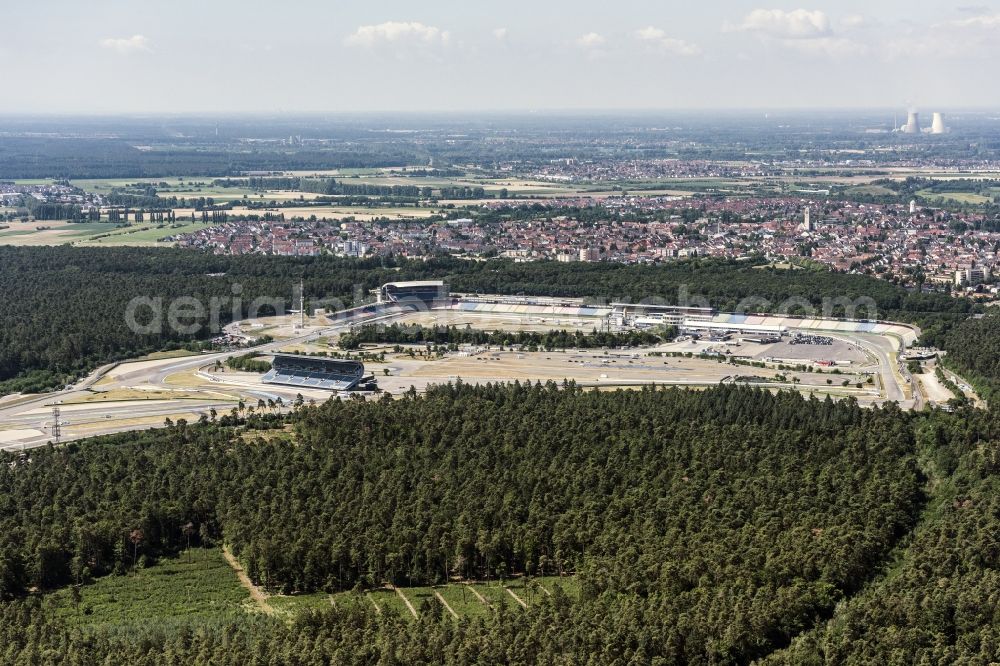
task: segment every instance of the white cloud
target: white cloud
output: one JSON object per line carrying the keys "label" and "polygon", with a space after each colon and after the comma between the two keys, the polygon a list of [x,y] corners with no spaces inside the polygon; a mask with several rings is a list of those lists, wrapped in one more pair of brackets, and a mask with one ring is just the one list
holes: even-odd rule
{"label": "white cloud", "polygon": [[846,16],[841,22],[842,26],[850,30],[860,28],[867,26],[868,22],[865,16],[857,14]]}
{"label": "white cloud", "polygon": [[958,28],[966,28],[985,29],[1000,28],[1000,14],[985,14],[953,21],[948,25]]}
{"label": "white cloud", "polygon": [[389,21],[380,24],[359,26],[346,40],[347,45],[356,46],[371,47],[384,43],[409,43],[431,45],[443,45],[448,43],[450,39],[449,32],[418,22],[403,22]]}
{"label": "white cloud", "polygon": [[635,35],[637,39],[667,53],[683,56],[693,56],[701,54],[701,48],[696,44],[691,43],[684,40],[670,37],[667,36],[664,30],[651,26],[636,31]]}
{"label": "white cloud", "polygon": [[823,38],[805,40],[799,39],[782,40],[783,46],[807,55],[837,57],[866,55],[869,51],[867,46],[851,39],[836,37],[825,37]]}
{"label": "white cloud", "polygon": [[[727,32],[743,32],[754,35],[765,45],[775,45],[808,56],[839,58],[866,55],[872,50],[862,41],[836,34],[829,17],[820,10],[807,10],[802,8],[789,11],[778,9],[754,9],[737,25],[727,24],[722,27]],[[866,21],[862,15],[850,15],[839,24],[850,34],[864,28]]]}
{"label": "white cloud", "polygon": [[104,48],[124,54],[138,52],[147,52],[151,51],[148,39],[139,33],[130,37],[124,38],[107,38],[100,41],[100,45]]}
{"label": "white cloud", "polygon": [[997,33],[1000,28],[1000,14],[982,14],[931,25],[913,27],[898,37],[886,42],[884,49],[885,57],[890,60],[899,59],[911,59],[916,56],[935,59],[968,59],[989,58],[994,59],[1000,55],[998,47]]}
{"label": "white cloud", "polygon": [[583,48],[596,48],[604,45],[607,41],[605,37],[595,32],[589,32],[577,38],[576,43],[579,46]]}
{"label": "white cloud", "polygon": [[810,11],[803,9],[788,11],[777,9],[755,9],[744,17],[743,22],[735,26],[726,26],[726,30],[756,33],[762,35],[784,39],[809,39],[826,37],[832,34],[830,21],[826,14],[819,10]]}
{"label": "white cloud", "polygon": [[507,39],[508,33],[508,29],[504,27],[493,29],[492,33],[495,38],[499,41],[503,41]]}
{"label": "white cloud", "polygon": [[641,40],[646,41],[657,41],[665,38],[666,34],[664,30],[651,26],[649,26],[636,31],[636,37]]}

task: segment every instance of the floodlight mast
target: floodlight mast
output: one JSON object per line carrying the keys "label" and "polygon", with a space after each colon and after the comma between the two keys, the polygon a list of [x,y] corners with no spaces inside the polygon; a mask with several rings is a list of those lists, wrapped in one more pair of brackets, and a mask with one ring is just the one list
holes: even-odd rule
{"label": "floodlight mast", "polygon": [[52,410],[52,423],[50,431],[55,443],[59,445],[61,435],[60,412],[58,405],[53,405]]}

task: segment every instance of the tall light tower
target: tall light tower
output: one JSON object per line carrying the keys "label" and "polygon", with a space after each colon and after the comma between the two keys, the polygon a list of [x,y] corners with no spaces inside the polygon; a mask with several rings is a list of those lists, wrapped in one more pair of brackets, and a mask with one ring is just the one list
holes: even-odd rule
{"label": "tall light tower", "polygon": [[304,322],[305,324],[304,315],[304,281],[300,279],[300,306],[299,310],[300,318],[300,328],[304,328]]}
{"label": "tall light tower", "polygon": [[51,434],[56,444],[60,443],[61,432],[60,415],[60,409],[57,404],[52,406],[52,417]]}

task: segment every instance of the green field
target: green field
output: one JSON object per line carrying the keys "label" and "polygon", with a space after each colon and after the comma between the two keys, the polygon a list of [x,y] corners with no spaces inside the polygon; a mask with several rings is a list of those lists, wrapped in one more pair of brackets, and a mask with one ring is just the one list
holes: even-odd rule
{"label": "green field", "polygon": [[453,610],[461,617],[466,617],[473,618],[486,615],[489,610],[472,592],[466,585],[450,585],[440,587],[438,590]]}
{"label": "green field", "polygon": [[217,549],[192,549],[189,556],[166,559],[147,569],[140,568],[125,575],[104,577],[80,588],[81,596],[79,604],[74,603],[71,590],[61,590],[47,596],[55,616],[74,626],[98,626],[124,629],[157,628],[219,620],[246,613],[254,607],[246,590],[241,587],[234,573]]}
{"label": "green field", "polygon": [[172,225],[156,223],[143,223],[126,226],[110,223],[70,223],[66,221],[39,221],[26,223],[11,223],[9,229],[0,230],[0,244],[17,245],[55,245],[68,244],[91,245],[126,245],[145,246],[164,245],[159,240],[167,236],[192,232],[212,226],[201,222],[179,222]]}
{"label": "green field", "polygon": [[[62,221],[33,221],[26,224],[16,222],[9,225],[9,229],[0,231],[0,243],[9,244],[36,244],[35,241],[44,241],[38,244],[56,244],[77,242],[89,239],[96,235],[112,232],[119,229],[118,225],[111,223],[100,223],[92,222],[68,224]],[[43,231],[37,230],[39,226],[51,228]]]}
{"label": "green field", "polygon": [[[196,190],[202,188],[211,188],[211,182],[216,178],[212,177],[190,177],[179,176],[175,177],[151,178],[120,178],[98,179],[82,179],[72,180],[71,184],[88,192],[109,193],[112,189],[125,187],[137,184],[153,186],[159,191],[167,192],[175,189],[186,190]],[[37,184],[51,181],[18,181],[19,184]],[[160,187],[165,183],[167,187]]]}
{"label": "green field", "polygon": [[[244,588],[218,548],[195,549],[176,557],[165,558],[147,568],[139,567],[122,575],[109,575],[79,587],[79,596],[76,600],[70,587],[44,595],[47,612],[66,625],[88,629],[107,629],[129,633],[190,627],[242,617],[259,616],[261,611]],[[579,598],[579,584],[574,577],[538,577],[526,583],[524,578],[468,584],[454,583],[433,587],[408,587],[399,589],[419,614],[437,603],[435,591],[439,593],[459,618],[483,617],[500,608],[516,612],[523,609],[504,588],[509,588],[530,607],[553,595],[558,585],[573,601]],[[381,613],[395,614],[408,621],[415,619],[396,590],[380,588],[363,592],[353,591],[270,596],[267,600],[278,618],[288,620],[305,611],[359,606],[375,613],[374,601]],[[477,590],[489,603],[489,608],[473,592]],[[442,615],[450,617],[450,613],[442,608]]]}
{"label": "green field", "polygon": [[[45,596],[52,615],[73,626],[110,628],[127,631],[149,628],[158,629],[203,623],[261,613],[218,549],[192,549],[189,554],[164,559],[149,568],[138,568],[124,575],[105,576],[79,588],[81,598],[75,603],[71,590],[66,588]],[[503,606],[513,612],[522,608],[504,588],[509,588],[530,606],[550,596],[558,585],[575,601],[579,596],[579,585],[573,577],[540,577],[527,584],[520,578],[500,582],[454,583],[433,587],[408,587],[400,589],[419,614],[429,604],[436,604],[435,591],[439,592],[459,617],[476,618],[493,612],[473,593],[474,588],[495,610]],[[358,606],[375,613],[374,601],[382,613],[392,613],[410,621],[413,616],[397,592],[386,587],[363,592],[347,591],[330,594],[324,592],[270,596],[267,601],[279,617],[289,619],[304,611]]]}
{"label": "green field", "polygon": [[916,195],[926,200],[940,202],[947,201],[964,204],[981,204],[992,202],[992,197],[971,192],[956,192],[936,193],[930,190],[919,190]]}
{"label": "green field", "polygon": [[[267,602],[279,613],[290,617],[307,610],[331,608],[331,595],[324,593],[311,593],[296,595],[279,595],[270,597]],[[346,597],[343,603],[347,603],[355,601]]]}
{"label": "green field", "polygon": [[884,196],[896,196],[897,192],[889,188],[882,185],[860,185],[847,188],[843,191],[845,195],[861,195]]}
{"label": "green field", "polygon": [[145,223],[134,226],[122,228],[115,228],[111,225],[114,230],[109,235],[99,238],[88,237],[79,243],[85,245],[134,245],[138,246],[153,245],[161,245],[160,239],[169,236],[194,232],[213,225],[200,222],[192,223],[178,223],[174,225]]}

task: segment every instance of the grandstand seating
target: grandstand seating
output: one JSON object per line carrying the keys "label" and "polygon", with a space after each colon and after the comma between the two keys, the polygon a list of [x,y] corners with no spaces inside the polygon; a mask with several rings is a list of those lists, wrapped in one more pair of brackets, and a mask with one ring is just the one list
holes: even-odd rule
{"label": "grandstand seating", "polygon": [[270,383],[330,390],[350,390],[364,379],[364,366],[361,362],[294,355],[277,354],[271,368],[262,378],[263,383]]}

